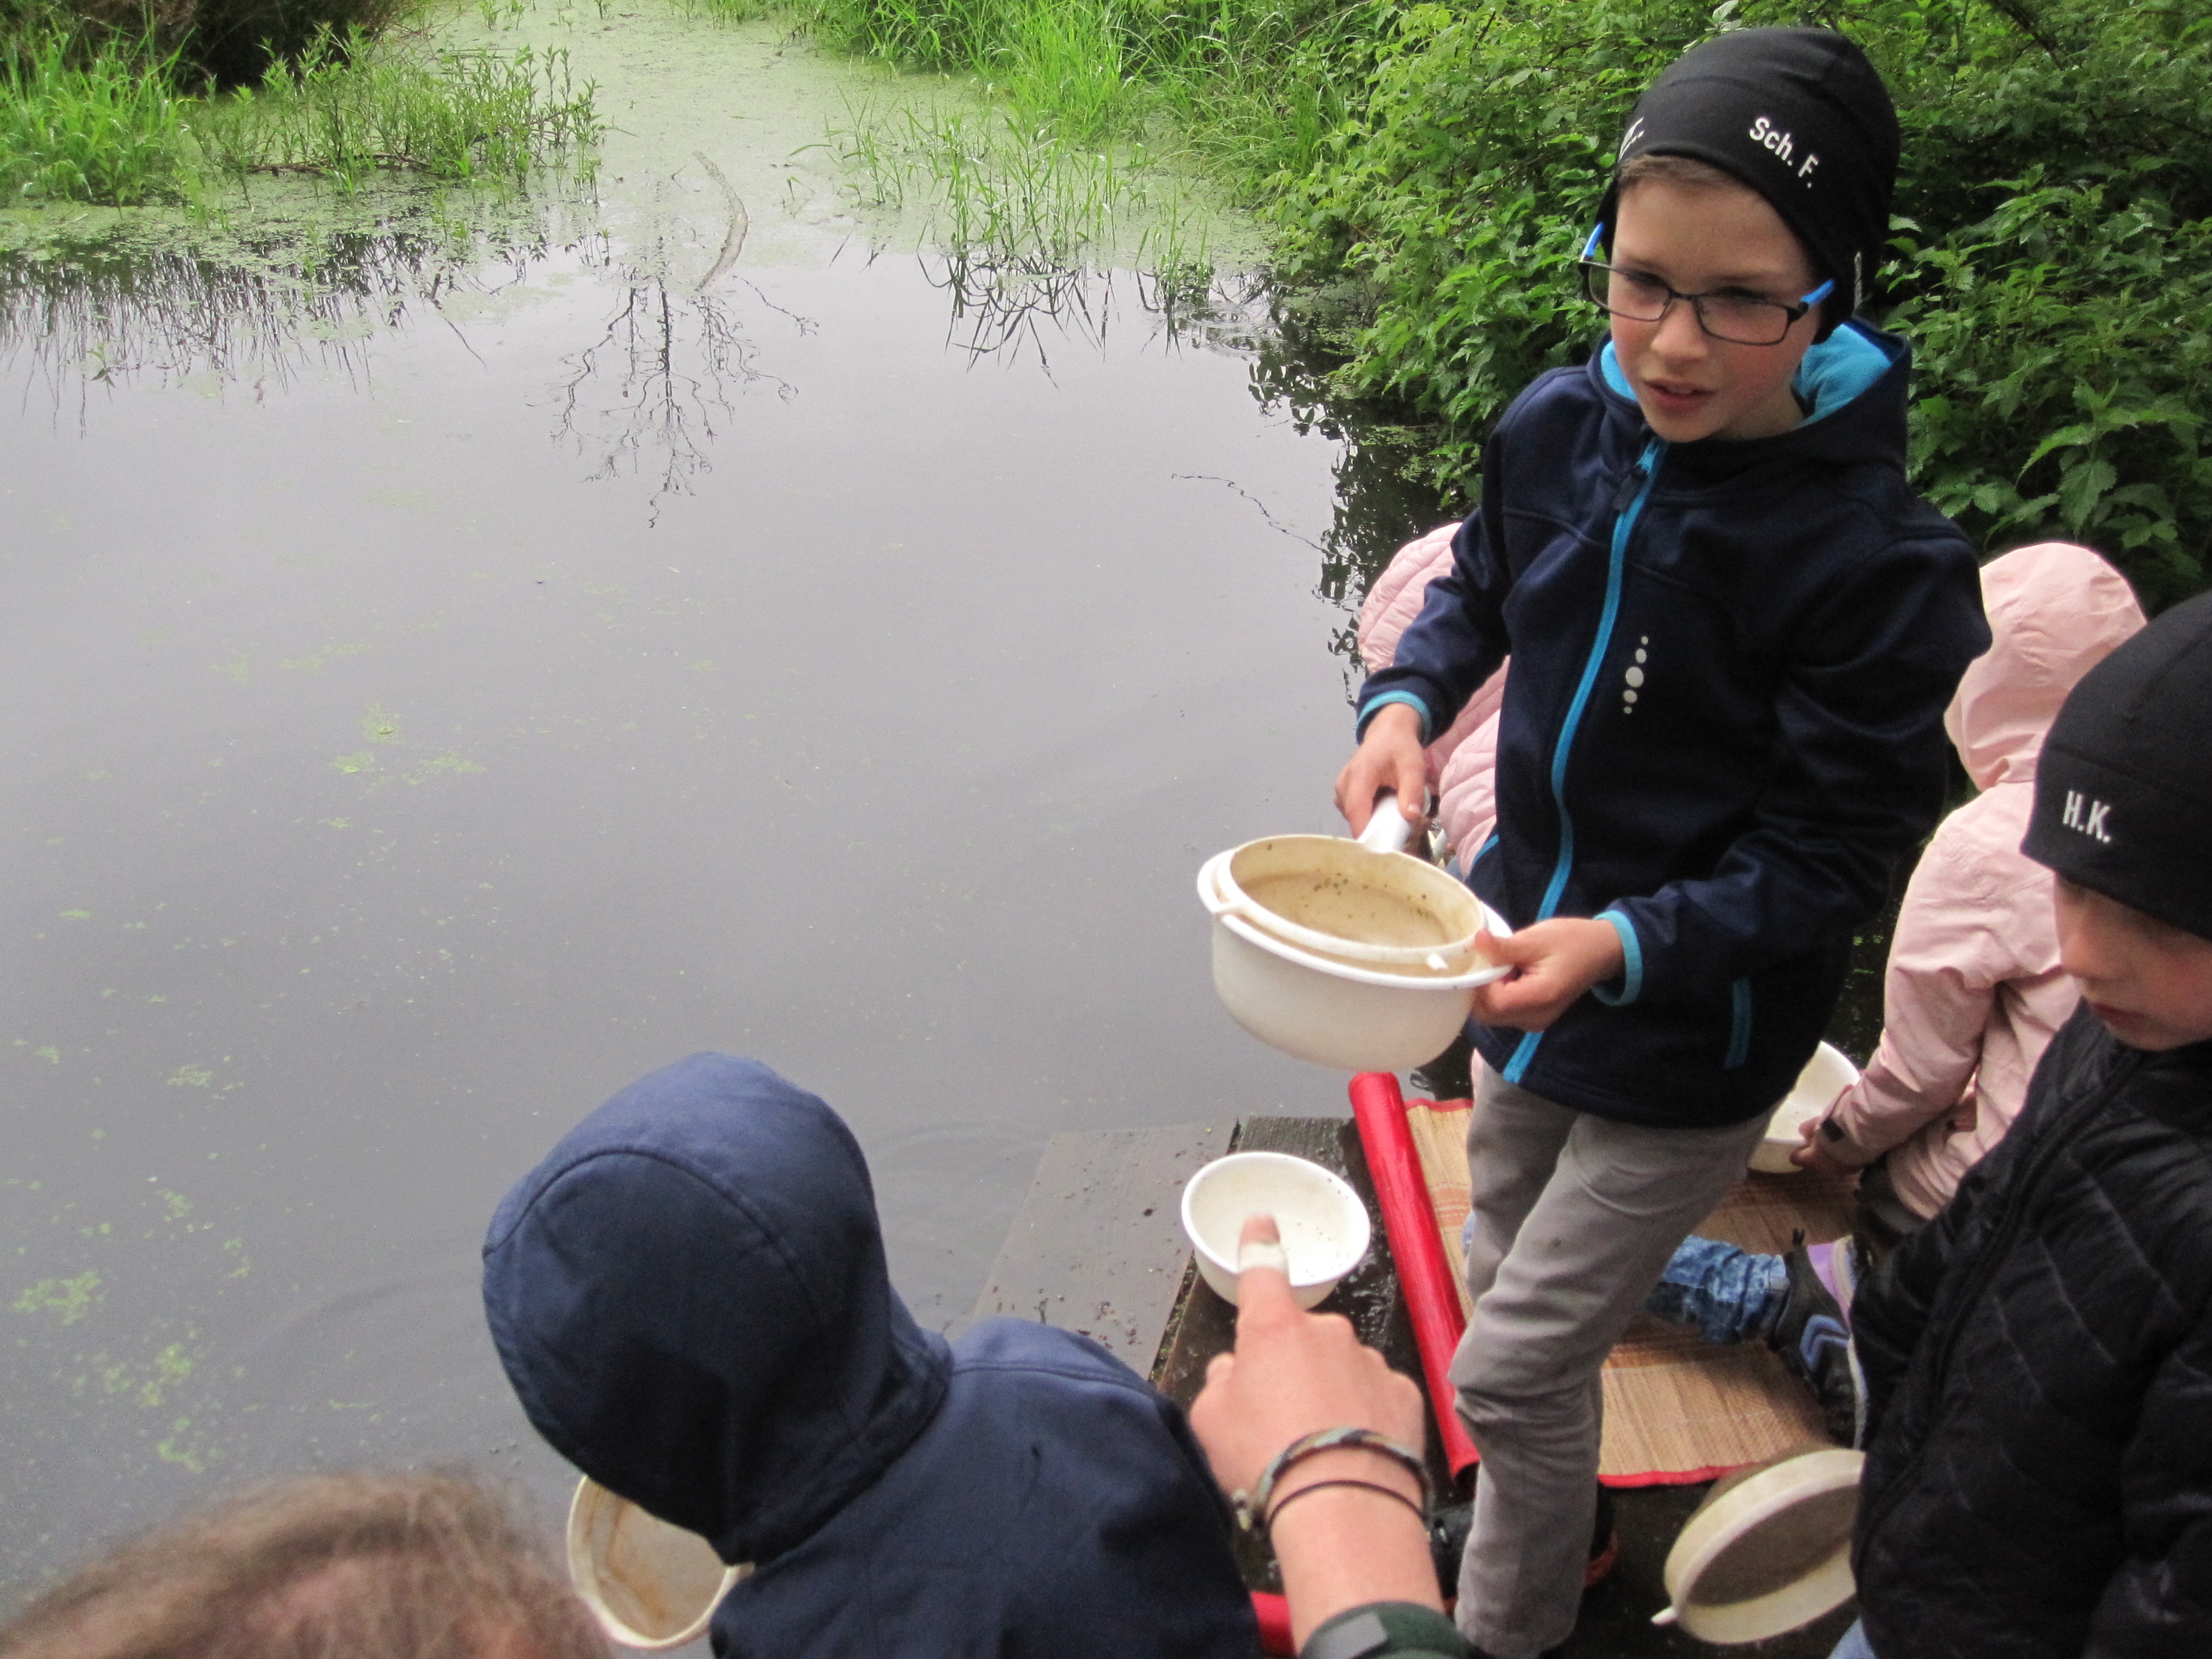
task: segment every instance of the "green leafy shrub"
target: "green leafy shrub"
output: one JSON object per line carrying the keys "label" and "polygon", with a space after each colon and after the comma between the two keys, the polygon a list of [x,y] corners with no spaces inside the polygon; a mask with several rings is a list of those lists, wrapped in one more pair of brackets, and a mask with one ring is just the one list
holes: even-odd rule
{"label": "green leafy shrub", "polygon": [[47,40],[58,34],[67,40],[72,63],[79,65],[115,43],[150,44],[155,57],[180,84],[230,87],[258,83],[270,68],[327,49],[327,42],[374,38],[422,0],[0,0],[0,42]]}

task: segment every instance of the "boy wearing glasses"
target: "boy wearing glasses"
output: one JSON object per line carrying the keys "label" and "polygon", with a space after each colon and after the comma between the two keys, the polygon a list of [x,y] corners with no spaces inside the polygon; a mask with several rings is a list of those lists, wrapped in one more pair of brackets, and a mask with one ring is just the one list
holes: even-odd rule
{"label": "boy wearing glasses", "polygon": [[1471,856],[1470,884],[1516,931],[1486,947],[1514,974],[1477,994],[1473,1037],[1486,1063],[1471,1121],[1473,1316],[1453,1368],[1461,1410],[1484,1461],[1457,1603],[1462,1630],[1495,1659],[1528,1659],[1565,1641],[1574,1624],[1595,1517],[1601,1364],[1675,1247],[1740,1174],[1768,1112],[1811,1054],[1841,988],[1852,933],[1881,903],[1893,866],[1936,823],[1945,785],[1943,712],[1966,665],[1988,645],[1972,547],[1905,480],[1905,344],[1855,319],[1886,242],[1899,129],[1881,80],[1854,44],[1828,31],[1775,28],[1727,33],[1678,59],[1638,102],[1580,273],[1612,336],[1586,365],[1543,375],[1505,413],[1486,452],[1480,502],[1389,669],[1369,678],[1359,701],[1360,749],[1338,779],[1338,802],[1357,831],[1388,787],[1410,815],[1422,798],[1422,750],[1509,653],[1515,662],[1499,718],[1497,833]]}

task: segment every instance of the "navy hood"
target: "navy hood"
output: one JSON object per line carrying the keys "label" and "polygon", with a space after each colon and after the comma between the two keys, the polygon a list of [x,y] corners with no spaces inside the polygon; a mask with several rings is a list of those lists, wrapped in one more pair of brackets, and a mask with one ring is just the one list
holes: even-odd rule
{"label": "navy hood", "polygon": [[489,1325],[506,1371],[533,1425],[553,1447],[596,1481],[665,1520],[705,1536],[726,1562],[764,1562],[800,1542],[881,1474],[928,1425],[945,1399],[951,1359],[943,1340],[917,1326],[889,1284],[869,1175],[854,1136],[827,1104],[755,1061],[701,1053],[634,1083],[586,1118],[501,1203],[485,1240],[483,1293]]}

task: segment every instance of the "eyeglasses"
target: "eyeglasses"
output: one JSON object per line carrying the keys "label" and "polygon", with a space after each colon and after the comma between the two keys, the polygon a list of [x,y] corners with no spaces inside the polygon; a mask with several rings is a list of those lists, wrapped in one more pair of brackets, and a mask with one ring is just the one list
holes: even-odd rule
{"label": "eyeglasses", "polygon": [[1597,246],[1602,226],[1599,227],[1578,264],[1586,297],[1607,313],[1647,323],[1660,323],[1677,301],[1689,302],[1701,330],[1708,336],[1729,343],[1764,346],[1782,343],[1792,325],[1834,290],[1833,279],[1823,283],[1793,305],[1729,289],[1694,295],[1679,292],[1655,276],[1617,269],[1589,257]]}

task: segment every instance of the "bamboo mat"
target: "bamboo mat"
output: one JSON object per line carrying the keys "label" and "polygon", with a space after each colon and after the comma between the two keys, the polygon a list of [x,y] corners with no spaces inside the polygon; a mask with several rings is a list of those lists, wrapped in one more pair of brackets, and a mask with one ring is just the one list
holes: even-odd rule
{"label": "bamboo mat", "polygon": [[[1694,1329],[1640,1316],[1608,1358],[1601,1377],[1605,1406],[1601,1476],[1612,1486],[1680,1484],[1705,1480],[1808,1443],[1827,1443],[1820,1412],[1810,1393],[1762,1342],[1720,1346],[1705,1343]],[[1812,1243],[1839,1238],[1850,1230],[1850,1180],[1802,1173],[1785,1176],[1747,1174],[1698,1231],[1750,1249],[1774,1253],[1788,1249],[1793,1231],[1801,1227]],[[1461,1234],[1469,1207],[1469,1176],[1465,1148],[1468,1103],[1417,1102],[1407,1105],[1406,1124],[1420,1162],[1464,1317],[1470,1310]]]}

